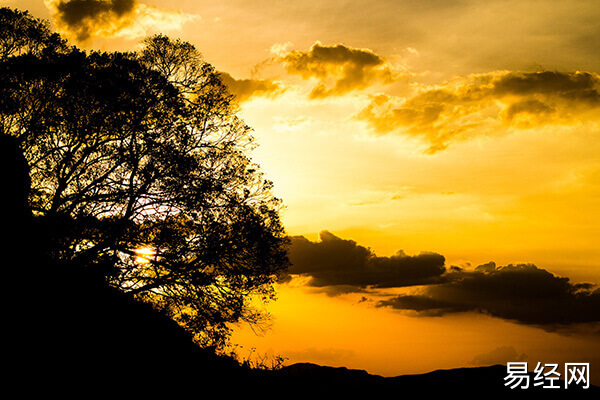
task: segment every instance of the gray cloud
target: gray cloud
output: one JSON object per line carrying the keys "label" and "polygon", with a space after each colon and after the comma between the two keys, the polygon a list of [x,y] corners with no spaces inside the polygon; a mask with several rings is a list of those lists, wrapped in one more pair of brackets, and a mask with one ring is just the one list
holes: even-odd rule
{"label": "gray cloud", "polygon": [[223,82],[228,88],[232,94],[234,94],[239,102],[245,101],[254,96],[276,95],[282,93],[285,89],[279,84],[269,80],[255,79],[236,79],[226,72],[220,72],[220,75]]}
{"label": "gray cloud", "polygon": [[387,95],[374,96],[370,104],[357,115],[358,119],[368,122],[376,134],[398,133],[424,137],[430,144],[429,153],[445,149],[449,143],[496,131],[498,126],[514,127],[525,129],[551,124],[569,125],[588,120],[597,120],[597,113],[588,112],[600,108],[600,75],[589,72],[558,72],[548,71],[525,73],[515,71],[477,75],[431,89],[425,89],[404,100]]}
{"label": "gray cloud", "polygon": [[427,286],[422,294],[397,296],[377,303],[377,307],[389,307],[401,310],[411,310],[419,315],[428,316],[470,311],[479,312],[524,324],[539,325],[551,329],[566,325],[578,323],[594,323],[600,321],[600,289],[591,284],[575,284],[570,282],[568,278],[556,276],[531,264],[510,265],[496,268],[492,262],[478,267],[471,271],[456,271],[448,274],[446,282],[436,285]]}
{"label": "gray cloud", "polygon": [[588,72],[570,72],[542,71],[526,73],[512,72],[502,76],[494,82],[490,92],[496,96],[513,95],[550,95],[587,102],[598,105],[600,102],[600,95],[598,91],[598,86],[600,83],[599,75]]}
{"label": "gray cloud", "polygon": [[133,11],[136,5],[136,0],[67,0],[58,2],[57,8],[63,21],[73,26],[80,24],[87,18],[94,18],[106,13],[113,13],[116,17],[120,17],[128,13]]}
{"label": "gray cloud", "polygon": [[180,29],[185,22],[199,19],[198,15],[188,14],[181,11],[164,9],[146,4],[137,0],[47,0],[46,4],[53,15],[57,28],[63,33],[79,42],[85,42],[94,37],[124,37],[130,39],[138,39],[154,33]]}
{"label": "gray cloud", "polygon": [[406,255],[401,251],[390,257],[378,257],[369,249],[359,245],[355,241],[342,239],[327,231],[322,231],[320,235],[321,242],[312,242],[301,236],[291,237],[292,244],[290,252],[291,267],[289,273],[310,277],[309,286],[324,287],[334,286],[333,292],[357,292],[367,287],[380,288],[400,287],[427,284],[439,282],[446,271],[444,264],[445,260],[443,256],[435,253],[424,253],[414,256]]}
{"label": "gray cloud", "polygon": [[355,90],[364,88],[375,82],[389,83],[393,80],[395,75],[386,61],[381,57],[370,50],[353,48],[340,44],[332,46],[324,46],[317,42],[313,45],[309,51],[291,51],[280,59],[289,73],[301,75],[304,79],[313,78],[318,79],[318,83],[311,92],[311,98],[321,98],[334,95],[341,95]]}
{"label": "gray cloud", "polygon": [[78,40],[86,40],[90,36],[93,25],[102,24],[108,19],[120,19],[133,12],[137,5],[137,0],[60,0],[55,5],[58,19],[77,34]]}
{"label": "gray cloud", "polygon": [[[352,240],[342,239],[327,231],[321,231],[320,241],[314,242],[302,236],[291,237],[290,259],[291,263],[288,276],[283,278],[281,282],[286,282],[293,276],[304,276],[307,280],[306,285],[333,296],[346,293],[368,293],[383,296],[383,300],[374,300],[363,296],[360,302],[372,302],[377,307],[387,307],[418,316],[437,316],[465,312],[476,312],[523,324],[538,326],[550,331],[571,331],[576,324],[588,324],[596,330],[600,323],[600,287],[589,283],[573,283],[566,277],[557,276],[532,264],[521,264],[498,267],[493,261],[473,268],[445,267],[445,257],[436,253],[424,253],[414,256],[410,256],[401,251],[391,257],[381,257]],[[414,286],[409,294],[393,295],[387,294],[380,289],[400,288]]]}

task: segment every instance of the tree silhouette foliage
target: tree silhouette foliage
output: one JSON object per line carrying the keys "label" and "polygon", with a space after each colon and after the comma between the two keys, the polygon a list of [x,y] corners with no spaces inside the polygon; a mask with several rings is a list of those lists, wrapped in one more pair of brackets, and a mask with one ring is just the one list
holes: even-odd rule
{"label": "tree silhouette foliage", "polygon": [[230,334],[229,323],[239,321],[260,322],[263,314],[251,305],[253,298],[268,300],[274,296],[272,283],[287,266],[286,239],[279,217],[280,201],[272,195],[272,186],[248,156],[254,145],[251,130],[239,117],[235,101],[213,68],[191,44],[159,35],[147,39],[140,52],[85,52],[67,44],[44,23],[26,13],[2,7],[0,19],[0,134],[16,137],[30,168],[31,188],[29,203],[37,225],[52,232],[42,246],[52,259],[71,265],[83,265],[104,274],[109,284],[156,306],[195,334],[200,345],[221,346]]}

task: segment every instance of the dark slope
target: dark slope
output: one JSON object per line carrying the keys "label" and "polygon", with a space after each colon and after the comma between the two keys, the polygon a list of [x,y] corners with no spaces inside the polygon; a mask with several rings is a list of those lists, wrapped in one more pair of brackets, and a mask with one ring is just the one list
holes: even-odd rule
{"label": "dark slope", "polygon": [[199,348],[188,333],[174,322],[148,305],[136,301],[129,296],[108,286],[105,282],[103,272],[85,265],[52,262],[47,255],[61,222],[33,218],[27,206],[29,186],[28,168],[15,139],[0,134],[0,179],[2,183],[0,207],[5,213],[0,225],[3,240],[0,260],[2,271],[2,292],[4,340],[3,361],[9,372],[4,376],[6,383],[28,390],[34,389],[48,391],[89,387],[111,387],[119,382],[119,387],[168,384],[179,382],[176,386],[185,385],[192,381],[213,382],[216,377],[226,376],[234,379],[248,373],[235,360],[215,355],[212,351]]}

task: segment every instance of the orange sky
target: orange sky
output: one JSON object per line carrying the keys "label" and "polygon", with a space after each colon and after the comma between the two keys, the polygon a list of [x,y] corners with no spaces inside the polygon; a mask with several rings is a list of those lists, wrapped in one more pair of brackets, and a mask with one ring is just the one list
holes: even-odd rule
{"label": "orange sky", "polygon": [[[62,0],[1,0],[0,4],[29,10],[36,16],[47,19],[73,42],[86,49],[135,50],[145,36],[160,32],[192,42],[220,72],[240,101],[242,118],[254,129],[259,146],[253,154],[286,206],[282,217],[288,233],[318,243],[321,230],[368,248],[379,257],[390,257],[401,249],[409,256],[431,251],[444,256],[446,269],[456,265],[469,273],[476,266],[493,260],[499,267],[526,262],[575,282],[600,283],[600,68],[600,10],[595,0],[481,1],[335,1],[317,5],[308,1],[205,1],[127,0],[122,11],[109,5],[92,19],[61,13]],[[385,375],[424,372],[435,369],[511,361],[525,354],[527,362],[591,362],[590,354],[600,354],[597,334],[574,333],[568,336],[529,324],[473,312],[451,313],[431,318],[375,305],[388,294],[379,290],[335,296],[325,294],[327,288],[295,283],[278,285],[279,299],[267,307],[274,316],[272,329],[259,337],[242,328],[233,339],[247,350],[286,356],[290,362],[305,361],[358,368]]]}

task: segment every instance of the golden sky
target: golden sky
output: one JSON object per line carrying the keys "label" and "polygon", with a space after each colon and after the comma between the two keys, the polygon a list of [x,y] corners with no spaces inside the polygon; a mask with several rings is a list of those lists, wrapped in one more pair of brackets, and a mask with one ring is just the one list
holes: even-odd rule
{"label": "golden sky", "polygon": [[[363,369],[382,375],[424,372],[435,369],[525,360],[529,362],[591,362],[590,354],[600,354],[599,328],[581,324],[598,320],[598,311],[589,317],[590,306],[599,302],[592,286],[578,283],[600,284],[600,31],[600,8],[595,0],[529,0],[315,1],[92,0],[2,0],[0,4],[26,9],[38,17],[50,19],[56,29],[85,49],[136,50],[145,36],[160,32],[192,42],[219,71],[240,102],[242,118],[254,129],[259,146],[253,154],[286,206],[282,216],[287,232],[295,237],[293,279],[278,286],[279,300],[267,306],[274,317],[272,329],[258,337],[243,327],[234,337],[244,350],[283,355],[291,362],[305,361]],[[525,313],[510,290],[486,297],[474,289],[510,281],[515,276],[532,284],[525,301],[535,303],[540,314]],[[562,300],[576,303],[574,312],[562,309]],[[551,303],[539,300],[550,292]]]}

